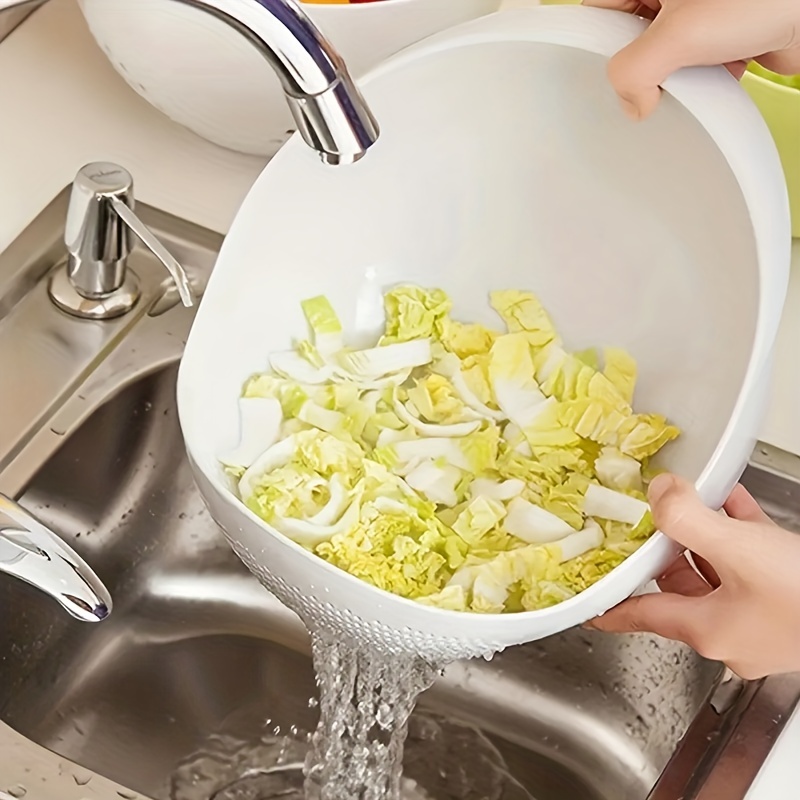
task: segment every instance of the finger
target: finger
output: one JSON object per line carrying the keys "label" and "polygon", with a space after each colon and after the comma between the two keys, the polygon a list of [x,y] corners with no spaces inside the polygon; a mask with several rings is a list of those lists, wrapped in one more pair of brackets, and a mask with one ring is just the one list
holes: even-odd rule
{"label": "finger", "polygon": [[657,584],[660,590],[665,593],[682,595],[690,597],[701,597],[710,593],[712,588],[690,562],[685,557],[681,557],[662,577],[657,580]]}
{"label": "finger", "polygon": [[711,589],[719,588],[721,583],[716,572],[707,561],[696,554],[687,551],[668,568],[657,581],[660,590],[684,594],[690,593],[669,587],[664,581],[670,581],[674,575],[688,569],[695,573]]}
{"label": "finger", "polygon": [[747,60],[738,60],[724,65],[736,80],[741,80],[747,70],[748,62]]}
{"label": "finger", "polygon": [[773,72],[785,75],[791,75],[800,74],[800,46],[795,48],[773,52],[760,56],[756,59],[761,66]]}
{"label": "finger", "polygon": [[617,10],[629,13],[636,13],[642,5],[654,10],[658,7],[653,0],[615,0],[583,0],[582,4],[587,6]]}
{"label": "finger", "polygon": [[[751,57],[755,53],[774,53],[787,47],[785,24],[778,18],[770,20],[765,26],[762,12],[756,7],[746,5],[740,0],[732,5],[731,0],[707,0],[707,2],[682,2],[664,7],[645,32],[610,60],[609,77],[629,115],[640,120],[653,112],[660,98],[660,85],[673,73],[682,67],[728,64]],[[795,51],[791,50],[778,56],[781,69],[789,69],[794,63]]]}
{"label": "finger", "polygon": [[635,11],[639,4],[638,0],[582,0],[582,5],[593,7],[612,9],[632,13]]}
{"label": "finger", "polygon": [[671,73],[679,68],[680,64],[676,54],[676,44],[681,40],[675,34],[675,15],[662,10],[644,33],[610,59],[608,67],[609,78],[620,99],[624,112],[633,119],[644,119],[652,113],[660,99],[660,85]]}
{"label": "finger", "polygon": [[587,624],[594,629],[611,633],[632,633],[649,632],[666,638],[683,642],[694,648],[698,640],[704,618],[701,612],[703,599],[663,593],[665,594],[649,594],[629,599]]}
{"label": "finger", "polygon": [[695,553],[691,553],[690,556],[695,567],[706,582],[714,589],[719,588],[721,581],[716,571],[708,561]]}
{"label": "finger", "polygon": [[655,523],[659,530],[687,549],[711,562],[719,573],[721,564],[727,563],[731,552],[736,550],[736,541],[742,535],[730,520],[706,507],[702,502],[691,484],[673,475],[663,474],[656,477],[650,485],[649,498]]}
{"label": "finger", "polygon": [[722,508],[729,517],[742,521],[762,523],[772,522],[768,515],[762,510],[758,503],[746,489],[741,485],[737,485],[734,489]]}

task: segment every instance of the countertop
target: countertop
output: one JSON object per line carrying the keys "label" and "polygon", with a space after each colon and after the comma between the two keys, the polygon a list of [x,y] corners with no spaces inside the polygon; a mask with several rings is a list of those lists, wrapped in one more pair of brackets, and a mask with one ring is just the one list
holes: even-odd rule
{"label": "countertop", "polygon": [[[51,0],[0,45],[0,252],[5,248],[73,177],[79,167],[92,160],[110,160],[122,164],[133,173],[138,199],[217,231],[225,232],[246,192],[263,167],[263,160],[230,152],[205,142],[167,119],[141,99],[118,77],[90,36],[73,0]],[[770,407],[762,429],[763,441],[800,454],[800,360],[797,356],[797,344],[800,340],[800,240],[794,244],[794,270],[778,341]],[[747,800],[788,800],[797,796],[796,783],[800,775],[795,754],[800,752],[800,717],[787,728]],[[532,5],[536,0],[507,0],[507,5]]]}

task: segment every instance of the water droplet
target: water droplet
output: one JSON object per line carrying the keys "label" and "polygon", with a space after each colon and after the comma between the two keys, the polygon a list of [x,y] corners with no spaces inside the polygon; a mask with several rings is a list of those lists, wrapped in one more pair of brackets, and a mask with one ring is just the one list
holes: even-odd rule
{"label": "water droplet", "polygon": [[310,697],[308,701],[308,707],[311,708],[316,708],[319,706],[319,702],[317,698],[315,697]]}
{"label": "water droplet", "polygon": [[92,779],[93,775],[89,772],[84,770],[78,770],[73,773],[73,779],[78,786],[84,786],[88,784]]}
{"label": "water droplet", "polygon": [[22,785],[18,784],[8,789],[7,792],[11,797],[19,799],[25,797],[27,794],[27,789]]}
{"label": "water droplet", "polygon": [[381,728],[385,730],[391,726],[394,720],[394,716],[391,707],[385,703],[381,703],[378,708],[376,714],[376,720]]}

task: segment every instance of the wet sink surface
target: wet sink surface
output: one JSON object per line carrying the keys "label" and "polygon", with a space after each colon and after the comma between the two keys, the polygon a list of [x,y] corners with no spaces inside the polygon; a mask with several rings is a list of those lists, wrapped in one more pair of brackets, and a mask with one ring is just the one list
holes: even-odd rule
{"label": "wet sink surface", "polygon": [[[295,616],[265,592],[238,561],[204,509],[187,466],[175,408],[176,366],[193,318],[164,283],[163,270],[141,247],[130,260],[143,283],[143,300],[126,318],[100,323],[70,318],[55,309],[45,290],[46,274],[62,262],[67,187],[0,257],[0,363],[4,375],[25,375],[24,390],[0,396],[0,491],[16,498],[66,539],[97,572],[114,596],[114,613],[99,626],[74,622],[49,597],[6,575],[0,575],[0,789],[36,800],[115,800],[139,795],[157,800],[295,800],[304,733],[315,725],[315,689],[307,635]],[[653,637],[613,637],[576,630],[481,661],[455,664],[423,698],[412,722],[405,762],[406,774],[416,782],[406,800],[743,800],[788,716],[800,701],[800,679],[796,676],[743,685],[685,648]],[[759,446],[745,482],[776,520],[800,531],[800,458]],[[140,204],[142,218],[189,270],[199,297],[221,244],[221,236]],[[247,771],[280,762],[280,770],[265,777]],[[250,773],[234,792],[229,784]]]}
{"label": "wet sink surface", "polygon": [[[115,597],[115,614],[100,626],[83,626],[57,611],[51,600],[16,580],[0,579],[0,608],[11,609],[0,627],[0,718],[26,737],[95,772],[154,799],[212,797],[215,791],[187,794],[192,770],[185,764],[200,752],[235,746],[250,752],[258,742],[313,728],[315,687],[306,634],[294,616],[264,591],[237,560],[207,514],[194,486],[185,459],[174,402],[176,369],[172,365],[131,384],[93,414],[36,475],[20,502],[58,530],[94,567]],[[456,664],[424,698],[412,728],[406,771],[435,799],[496,797],[500,800],[644,800],[686,729],[719,680],[722,670],[682,647],[650,637],[607,637],[573,630],[546,641],[510,650],[491,661]],[[491,766],[501,763],[512,777],[467,794],[458,771],[483,759]],[[241,776],[247,761],[233,767],[217,766],[216,789]]]}

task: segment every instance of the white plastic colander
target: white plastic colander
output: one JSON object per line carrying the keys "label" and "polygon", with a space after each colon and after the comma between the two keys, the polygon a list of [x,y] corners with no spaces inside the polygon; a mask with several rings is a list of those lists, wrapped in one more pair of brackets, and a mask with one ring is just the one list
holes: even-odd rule
{"label": "white plastic colander", "polygon": [[546,7],[504,12],[442,33],[399,54],[365,79],[362,88],[382,127],[381,139],[362,161],[348,168],[325,168],[296,137],[283,148],[256,182],[231,228],[190,335],[180,372],[178,394],[181,423],[199,488],[238,555],[269,590],[308,621],[339,631],[370,647],[396,653],[416,653],[434,662],[480,655],[558,632],[604,612],[660,573],[677,552],[661,533],[599,583],[574,598],[544,611],[484,616],[432,608],[383,592],[323,562],[266,525],[235,498],[217,459],[239,441],[238,398],[245,378],[268,367],[268,356],[306,333],[299,301],[323,293],[353,329],[376,324],[374,298],[397,281],[442,287],[453,297],[455,318],[492,323],[487,293],[502,288],[533,290],[540,296],[571,349],[610,344],[627,348],[640,364],[636,405],[665,414],[681,426],[684,435],[666,453],[663,465],[694,480],[705,502],[719,507],[747,463],[764,405],[770,355],[786,290],[789,259],[789,215],[780,163],[766,127],[743,91],[723,69],[686,70],[668,79],[664,101],[652,120],[637,125],[625,119],[605,78],[605,60],[642,30],[641,21],[616,13],[577,7]]}

